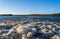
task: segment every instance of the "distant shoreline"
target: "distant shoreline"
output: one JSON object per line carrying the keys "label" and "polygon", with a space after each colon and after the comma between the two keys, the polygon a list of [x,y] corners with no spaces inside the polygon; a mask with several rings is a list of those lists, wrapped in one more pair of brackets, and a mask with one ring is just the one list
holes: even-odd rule
{"label": "distant shoreline", "polygon": [[60,13],[56,14],[33,14],[23,15],[19,15],[7,14],[0,14],[0,16],[60,16]]}

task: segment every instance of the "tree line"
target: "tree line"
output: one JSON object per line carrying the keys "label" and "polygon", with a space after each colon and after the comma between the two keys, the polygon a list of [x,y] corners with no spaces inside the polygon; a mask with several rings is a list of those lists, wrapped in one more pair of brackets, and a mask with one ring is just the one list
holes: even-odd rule
{"label": "tree line", "polygon": [[60,13],[56,13],[58,14],[29,14],[29,16],[60,16]]}
{"label": "tree line", "polygon": [[56,13],[54,14],[33,14],[23,15],[19,15],[7,14],[1,14],[0,16],[60,16],[60,13]]}

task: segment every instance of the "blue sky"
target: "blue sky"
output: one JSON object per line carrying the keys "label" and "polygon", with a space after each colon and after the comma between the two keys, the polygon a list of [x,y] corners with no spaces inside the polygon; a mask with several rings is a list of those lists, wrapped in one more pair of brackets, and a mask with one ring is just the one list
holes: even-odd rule
{"label": "blue sky", "polygon": [[56,13],[60,12],[60,0],[0,0],[0,14],[47,14]]}

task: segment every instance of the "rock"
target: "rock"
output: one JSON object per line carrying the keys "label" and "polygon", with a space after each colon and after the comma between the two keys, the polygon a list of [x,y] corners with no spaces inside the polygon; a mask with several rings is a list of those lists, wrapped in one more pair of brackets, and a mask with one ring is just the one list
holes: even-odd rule
{"label": "rock", "polygon": [[20,26],[16,29],[17,33],[18,33],[22,35],[23,34],[25,34],[30,31],[30,28],[22,26]]}
{"label": "rock", "polygon": [[52,28],[52,25],[50,25],[46,26],[50,29]]}
{"label": "rock", "polygon": [[60,37],[58,35],[54,35],[51,39],[60,39]]}
{"label": "rock", "polygon": [[33,35],[32,32],[28,32],[27,35],[28,38],[32,38]]}
{"label": "rock", "polygon": [[32,28],[32,31],[30,31],[34,34],[33,35],[37,33],[37,29],[36,28]]}
{"label": "rock", "polygon": [[26,34],[23,34],[22,37],[22,39],[27,39],[27,38]]}

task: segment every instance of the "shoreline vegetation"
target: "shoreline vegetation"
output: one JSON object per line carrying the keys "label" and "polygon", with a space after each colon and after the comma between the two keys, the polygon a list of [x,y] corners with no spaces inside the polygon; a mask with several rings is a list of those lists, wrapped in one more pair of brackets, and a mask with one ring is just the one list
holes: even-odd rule
{"label": "shoreline vegetation", "polygon": [[19,15],[7,14],[0,14],[0,16],[60,16],[60,13],[56,13],[54,14],[33,14],[23,15]]}

